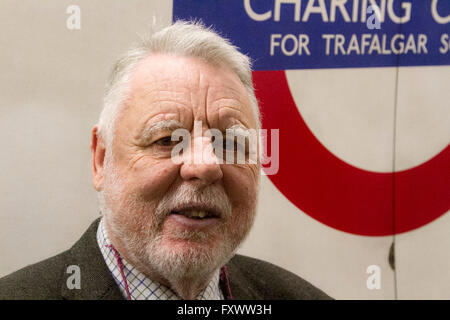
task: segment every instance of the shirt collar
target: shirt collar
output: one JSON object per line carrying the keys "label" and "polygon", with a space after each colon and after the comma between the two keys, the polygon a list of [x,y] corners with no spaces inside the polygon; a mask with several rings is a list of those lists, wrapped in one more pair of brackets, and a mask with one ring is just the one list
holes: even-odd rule
{"label": "shirt collar", "polygon": [[[122,257],[121,258],[124,278],[122,275],[114,250],[108,238],[106,229],[104,224],[104,220],[102,217],[97,230],[97,242],[103,257],[109,269],[123,296],[126,298],[128,297],[126,286],[127,286],[132,300],[181,300],[174,291],[163,285],[151,280]],[[216,270],[213,277],[204,290],[200,292],[196,299],[199,300],[222,300],[224,299],[219,283],[220,270]]]}

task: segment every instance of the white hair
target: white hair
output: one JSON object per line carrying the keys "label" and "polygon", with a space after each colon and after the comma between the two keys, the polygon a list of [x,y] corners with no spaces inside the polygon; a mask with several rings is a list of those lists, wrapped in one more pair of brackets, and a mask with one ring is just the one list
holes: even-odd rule
{"label": "white hair", "polygon": [[123,103],[129,93],[130,81],[133,73],[138,63],[150,55],[156,53],[166,53],[198,58],[214,65],[228,67],[236,73],[247,90],[257,125],[257,130],[261,127],[259,109],[252,82],[251,67],[251,62],[248,56],[239,52],[237,47],[231,44],[229,40],[220,36],[210,28],[205,27],[200,21],[185,21],[181,20],[151,35],[132,48],[116,62],[107,83],[103,106],[98,125],[98,132],[104,140],[107,146],[111,146],[113,140],[115,123]]}

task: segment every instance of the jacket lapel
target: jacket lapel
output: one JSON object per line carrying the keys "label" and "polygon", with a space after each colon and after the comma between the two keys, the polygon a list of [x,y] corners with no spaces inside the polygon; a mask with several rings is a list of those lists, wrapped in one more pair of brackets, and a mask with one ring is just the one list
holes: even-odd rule
{"label": "jacket lapel", "polygon": [[229,281],[232,298],[234,300],[259,300],[263,298],[254,288],[254,287],[248,280],[244,273],[242,272],[241,267],[237,262],[236,264],[236,259],[237,255],[226,264],[229,276]]}
{"label": "jacket lapel", "polygon": [[69,254],[66,261],[67,266],[71,265],[75,265],[80,268],[81,284],[81,289],[69,289],[66,283],[67,275],[63,279],[61,289],[63,299],[100,300],[111,300],[124,299],[105,262],[98,246],[96,238],[97,229],[100,218],[96,219],[75,245],[69,250]]}

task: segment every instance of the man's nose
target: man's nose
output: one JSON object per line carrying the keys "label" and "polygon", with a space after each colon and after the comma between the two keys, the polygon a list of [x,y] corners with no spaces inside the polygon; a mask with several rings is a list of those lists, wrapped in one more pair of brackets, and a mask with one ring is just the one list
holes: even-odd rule
{"label": "man's nose", "polygon": [[212,147],[211,139],[206,137],[199,137],[194,139],[190,149],[183,157],[183,162],[180,169],[180,174],[183,180],[199,180],[207,184],[211,184],[219,180],[224,176],[220,165]]}

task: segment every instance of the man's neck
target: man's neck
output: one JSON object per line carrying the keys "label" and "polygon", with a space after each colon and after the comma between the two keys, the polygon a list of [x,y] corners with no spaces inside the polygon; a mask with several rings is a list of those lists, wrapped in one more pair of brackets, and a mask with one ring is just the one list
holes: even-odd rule
{"label": "man's neck", "polygon": [[171,282],[170,287],[177,293],[179,297],[185,300],[195,300],[202,290],[204,290],[212,278],[212,274],[211,277],[203,280],[203,282],[199,277],[191,278],[184,278],[175,280]]}

